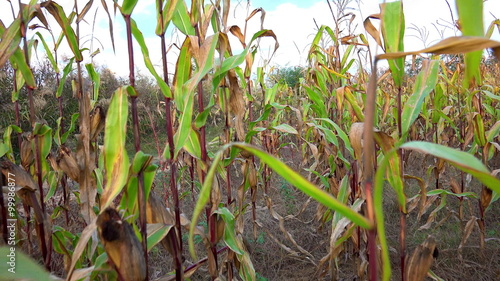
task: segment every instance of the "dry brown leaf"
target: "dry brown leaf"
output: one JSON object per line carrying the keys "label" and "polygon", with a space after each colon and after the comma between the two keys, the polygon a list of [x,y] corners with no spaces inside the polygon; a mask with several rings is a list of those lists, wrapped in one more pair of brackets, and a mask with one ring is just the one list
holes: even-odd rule
{"label": "dry brown leaf", "polygon": [[381,89],[380,88],[380,92],[384,95],[384,100],[385,100],[383,108],[382,119],[380,120],[385,120],[389,112],[390,107],[392,98],[390,96],[387,92]]}
{"label": "dry brown leaf", "polygon": [[219,208],[219,204],[222,200],[221,188],[220,185],[219,180],[217,176],[214,176],[213,180],[212,185],[210,196],[211,213],[213,213]]}
{"label": "dry brown leaf", "polygon": [[408,52],[399,52],[382,54],[375,57],[378,59],[394,59],[404,57],[408,55],[417,55],[422,53],[445,54],[459,54],[471,52],[481,50],[488,48],[492,48],[497,58],[500,58],[499,54],[500,52],[500,42],[488,39],[484,37],[462,36],[455,36],[442,40],[436,44],[432,46],[418,51]]}
{"label": "dry brown leaf", "polygon": [[463,234],[461,242],[458,248],[460,250],[462,249],[470,236],[474,228],[477,224],[478,218],[473,216],[471,218],[466,224]]}
{"label": "dry brown leaf", "polygon": [[232,26],[231,26],[229,30],[234,36],[238,38],[244,49],[245,48],[246,48],[245,38],[239,27],[240,26],[234,25]]}
{"label": "dry brown leaf", "polygon": [[34,162],[34,158],[31,140],[33,139],[31,133],[26,133],[24,134],[23,135],[23,139],[21,145],[20,154],[21,160],[21,164],[25,170],[29,170],[29,166],[31,166]]}
{"label": "dry brown leaf", "polygon": [[15,185],[23,188],[27,188],[31,191],[35,192],[37,190],[37,186],[35,182],[31,176],[27,172],[17,165],[8,160],[4,160],[6,161],[1,162],[0,167],[4,176],[7,178],[15,178]]}
{"label": "dry brown leaf", "polygon": [[207,33],[208,28],[210,24],[211,20],[213,14],[215,9],[215,5],[207,5],[208,9],[205,9],[203,14],[202,15],[201,22],[199,30],[199,36],[203,38],[205,38]]}
{"label": "dry brown leaf", "polygon": [[407,281],[423,281],[427,275],[435,256],[437,255],[436,240],[430,235],[424,242],[415,249],[412,255],[409,259],[407,263],[407,268],[405,272],[406,278]]}
{"label": "dry brown leaf", "polygon": [[272,37],[275,41],[274,49],[272,55],[271,53],[271,57],[273,56],[276,51],[279,47],[279,43],[275,34],[272,30],[266,30],[264,33],[259,36],[260,37]]}
{"label": "dry brown leaf", "polygon": [[121,279],[129,281],[143,281],[146,277],[146,265],[143,248],[130,224],[121,218],[117,211],[109,207],[98,216],[96,223],[98,227],[100,239],[109,258]]}
{"label": "dry brown leaf", "polygon": [[364,123],[360,122],[357,122],[352,124],[349,134],[349,139],[352,147],[354,151],[355,157],[358,161],[362,161],[362,144]]}
{"label": "dry brown leaf", "polygon": [[481,193],[480,203],[482,208],[483,213],[489,205],[492,199],[493,195],[493,194],[492,190],[485,186],[483,186]]}
{"label": "dry brown leaf", "polygon": [[450,178],[450,187],[452,192],[458,194],[460,194],[461,193],[461,189],[459,185],[455,179],[451,177]]}
{"label": "dry brown leaf", "polygon": [[[419,209],[418,219],[416,220],[420,220],[421,215],[424,213],[427,200],[427,192],[426,194],[427,188],[427,184],[422,178],[414,176],[408,175],[404,175],[404,179],[413,179],[417,181],[420,187],[420,192],[418,197]],[[408,212],[409,214],[414,207],[412,206],[408,208]]]}
{"label": "dry brown leaf", "polygon": [[90,266],[92,267],[82,268],[78,269],[73,272],[73,274],[69,280],[70,281],[85,280],[87,280],[83,278],[89,278],[90,274],[94,271],[95,267],[96,266]]}
{"label": "dry brown leaf", "polygon": [[252,18],[255,15],[259,12],[261,12],[261,28],[259,29],[263,30],[263,24],[265,17],[266,13],[264,9],[260,8],[256,8],[258,9],[254,9],[250,14],[245,20],[246,22]]}
{"label": "dry brown leaf", "polygon": [[211,277],[211,280],[213,280],[218,277],[217,262],[213,252],[209,249],[207,249],[208,268],[209,273]]}
{"label": "dry brown leaf", "polygon": [[381,36],[380,38],[380,33],[371,22],[370,19],[377,19],[379,20],[381,15],[379,14],[372,14],[365,19],[363,23],[364,26],[366,31],[374,38],[377,43],[382,49],[385,53],[385,49],[382,43]]}
{"label": "dry brown leaf", "polygon": [[343,112],[342,110],[343,108],[343,104],[345,99],[344,94],[346,88],[345,87],[341,87],[336,89],[336,96],[337,102],[338,112]]}
{"label": "dry brown leaf", "polygon": [[[426,224],[423,225],[418,229],[421,230],[429,229],[434,221],[435,221],[437,213],[440,209],[440,207],[438,206],[432,211],[427,220]],[[423,209],[424,211],[425,212],[431,205],[433,201],[432,199],[428,199]],[[433,196],[436,197],[437,199],[437,196]],[[420,212],[419,213],[420,215]]]}
{"label": "dry brown leaf", "polygon": [[68,177],[75,181],[79,183],[80,181],[80,169],[78,165],[77,161],[73,153],[70,149],[63,145],[62,145],[59,150],[56,160],[57,165],[59,168],[61,170],[68,175]]}
{"label": "dry brown leaf", "polygon": [[284,235],[300,252],[304,254],[308,257],[313,259],[314,258],[311,253],[307,251],[297,243],[291,234],[286,230],[285,225],[285,221],[283,217],[276,212],[274,210],[272,206],[272,200],[270,197],[266,196],[266,204],[268,208],[269,212],[273,218],[279,221],[279,227],[281,231]]}
{"label": "dry brown leaf", "polygon": [[236,70],[232,69],[228,71],[227,75],[229,82],[230,91],[229,106],[231,112],[235,117],[235,124],[236,134],[238,141],[243,141],[245,137],[245,131],[243,122],[243,118],[245,113],[245,103],[242,90],[239,85],[237,76],[235,71]]}
{"label": "dry brown leaf", "polygon": [[419,221],[423,214],[425,214],[438,198],[438,196],[432,196],[424,200],[424,202],[421,207],[419,211],[417,219],[418,219]]}
{"label": "dry brown leaf", "polygon": [[394,148],[395,142],[394,138],[393,138],[384,132],[379,131],[375,131],[374,134],[375,139],[377,143],[382,149],[383,152],[385,153],[389,152]]}
{"label": "dry brown leaf", "polygon": [[223,23],[224,30],[226,30],[228,17],[230,8],[230,0],[224,0],[223,3],[223,8],[222,25]]}
{"label": "dry brown leaf", "polygon": [[94,234],[97,227],[96,222],[97,217],[94,220],[85,227],[81,234],[72,256],[71,257],[71,264],[68,271],[68,275],[66,280],[73,280],[72,277],[74,270],[74,268],[77,262],[80,258],[82,254],[86,249],[87,244],[89,239],[92,237],[96,237]]}
{"label": "dry brown leaf", "polygon": [[100,132],[104,129],[105,125],[105,115],[104,110],[99,106],[97,106],[91,111],[90,116],[90,141],[95,142]]}
{"label": "dry brown leaf", "polygon": [[189,36],[190,41],[189,39],[191,53],[195,60],[195,61],[198,66],[198,68],[202,69],[205,64],[207,60],[207,57],[211,47],[212,41],[213,41],[215,36],[211,36],[205,39],[205,41],[202,41],[200,46],[200,44],[199,37],[195,36]]}

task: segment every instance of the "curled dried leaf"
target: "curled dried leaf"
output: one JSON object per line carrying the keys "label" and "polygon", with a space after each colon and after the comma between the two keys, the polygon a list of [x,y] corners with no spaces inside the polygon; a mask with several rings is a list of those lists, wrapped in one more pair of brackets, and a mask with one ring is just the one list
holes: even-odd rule
{"label": "curled dried leaf", "polygon": [[146,277],[146,265],[141,244],[137,238],[131,225],[120,217],[118,213],[115,209],[108,207],[98,216],[96,224],[98,228],[99,236],[106,252],[115,269],[122,280],[137,281],[143,281]]}
{"label": "curled dried leaf", "polygon": [[76,182],[79,182],[80,172],[78,164],[74,154],[73,153],[70,149],[65,146],[61,146],[59,150],[59,153],[56,160],[57,164],[58,167],[64,172],[73,180]]}
{"label": "curled dried leaf", "polygon": [[34,162],[34,157],[31,142],[32,138],[31,133],[27,133],[29,134],[23,134],[23,139],[21,145],[20,153],[21,161],[21,165],[22,165],[24,169],[29,170],[29,166],[31,166]]}
{"label": "curled dried leaf", "polygon": [[34,192],[37,188],[35,182],[31,176],[23,169],[17,165],[8,160],[4,160],[6,161],[1,162],[0,167],[4,176],[7,178],[11,178],[15,177],[15,185],[20,187],[29,189],[29,190]]}
{"label": "curled dried leaf", "polygon": [[412,255],[409,259],[407,265],[407,269],[405,272],[406,276],[406,280],[411,281],[423,281],[427,275],[427,271],[428,272],[434,259],[437,255],[436,241],[433,236],[429,236],[424,242],[415,249]]}
{"label": "curled dried leaf", "polygon": [[488,39],[484,37],[464,36],[453,36],[445,39],[432,46],[418,51],[408,52],[398,52],[382,54],[377,56],[377,59],[392,59],[404,57],[408,55],[417,55],[422,53],[445,54],[459,54],[482,50],[487,48],[491,48],[495,54],[498,60],[500,56],[500,42]]}
{"label": "curled dried leaf", "polygon": [[245,102],[243,97],[243,93],[239,85],[237,76],[235,71],[236,70],[232,69],[228,71],[227,75],[229,82],[230,95],[229,102],[229,107],[231,112],[235,117],[235,124],[236,134],[239,141],[243,141],[245,137],[245,132],[243,124],[243,119],[245,112]]}
{"label": "curled dried leaf", "polygon": [[100,106],[96,106],[90,113],[90,139],[92,142],[97,140],[97,138],[100,132],[104,129],[105,125],[105,115],[104,111]]}
{"label": "curled dried leaf", "polygon": [[492,199],[493,195],[493,194],[492,190],[485,186],[482,187],[480,202],[483,213],[489,205]]}

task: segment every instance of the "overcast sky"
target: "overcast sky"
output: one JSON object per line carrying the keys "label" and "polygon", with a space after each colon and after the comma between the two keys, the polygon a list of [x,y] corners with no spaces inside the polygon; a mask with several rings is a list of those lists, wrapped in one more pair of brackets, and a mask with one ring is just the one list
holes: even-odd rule
{"label": "overcast sky", "polygon": [[[326,0],[252,0],[248,8],[246,0],[231,1],[231,10],[228,25],[238,25],[243,30],[246,16],[254,9],[261,7],[266,11],[264,28],[273,30],[277,36],[280,46],[269,63],[280,66],[286,66],[305,65],[309,45],[316,32],[316,25],[334,26],[334,21]],[[424,42],[418,32],[410,27],[416,26],[428,33],[427,46],[436,43],[442,36],[447,37],[460,34],[451,28],[452,16],[445,0],[403,0],[406,21],[405,44],[405,51],[417,50],[424,47]],[[117,14],[114,20],[114,29],[116,49],[116,53],[113,53],[109,37],[108,21],[99,1],[94,1],[94,7],[99,7],[94,28],[92,22],[94,11],[89,12],[86,18],[87,22],[82,22],[81,33],[85,37],[84,41],[91,38],[93,27],[95,39],[93,49],[99,48],[102,52],[93,59],[99,65],[106,65],[116,73],[124,76],[128,74],[128,67],[125,28],[121,15]],[[160,64],[160,40],[154,33],[156,23],[155,12],[155,0],[140,0],[133,13],[133,17],[146,38],[153,63]],[[372,0],[351,1],[350,7],[356,16],[352,24],[355,34],[364,33],[362,21],[369,15],[379,13],[379,3],[384,1]],[[500,17],[500,0],[489,0],[484,3],[484,11],[485,31],[494,19]],[[262,65],[270,58],[274,44],[273,38],[264,38],[261,42],[256,64]],[[0,18],[7,27],[12,20],[12,15],[8,1],[0,1]],[[247,41],[260,27],[260,13],[248,22]],[[182,43],[183,36],[172,28],[168,30],[168,43]],[[135,45],[137,67],[145,73],[146,71],[137,45]],[[242,48],[238,41],[233,36],[229,35],[234,54],[241,52]],[[69,14],[73,1],[65,0],[58,0]],[[175,65],[176,55],[174,47],[169,56],[170,69]],[[454,0],[450,0],[451,8],[456,21],[457,15]],[[69,48],[61,47],[59,54],[70,56]],[[499,31],[495,30],[493,39],[500,40]],[[84,47],[90,48],[90,41],[85,41]],[[39,46],[39,56],[43,58],[42,47]],[[88,1],[78,1],[80,8]],[[50,37],[46,36],[46,40],[51,45]],[[107,6],[112,8],[111,0]]]}

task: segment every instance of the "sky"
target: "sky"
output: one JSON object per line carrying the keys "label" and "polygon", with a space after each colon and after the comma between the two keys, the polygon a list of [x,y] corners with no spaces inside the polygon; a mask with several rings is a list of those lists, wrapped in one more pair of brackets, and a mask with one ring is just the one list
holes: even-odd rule
{"label": "sky", "polygon": [[[244,20],[251,11],[259,7],[265,11],[264,28],[273,30],[277,37],[279,44],[278,50],[272,55],[275,42],[270,38],[260,39],[260,47],[257,53],[255,67],[267,64],[282,67],[289,66],[306,65],[307,53],[318,26],[325,25],[333,27],[334,21],[326,0],[257,0],[251,1],[233,0],[227,26],[237,25],[243,30],[245,24]],[[421,49],[438,42],[439,39],[461,34],[451,28],[452,17],[446,0],[403,0],[406,23],[405,50],[410,51]],[[95,23],[93,19],[95,9],[90,11],[81,26],[81,33],[84,40],[83,46],[95,50],[99,47],[100,53],[93,58],[93,62],[108,67],[119,76],[128,76],[128,64],[124,22],[120,14],[114,15],[115,52],[113,51],[109,37],[108,20],[98,0],[94,2],[94,7],[98,7]],[[152,61],[160,73],[160,40],[154,33],[156,23],[155,12],[155,0],[140,0],[132,15],[143,33],[148,46]],[[385,1],[371,0],[352,0],[347,11],[356,15],[352,23],[353,34],[365,33],[362,22],[368,15],[380,13],[379,4]],[[177,57],[177,50],[173,44],[181,45],[184,37],[171,26],[167,32],[167,43],[172,47],[168,54],[169,68],[174,68]],[[484,20],[485,31],[494,19],[500,17],[500,0],[487,0],[484,4]],[[12,16],[8,1],[0,1],[0,18],[7,27],[11,22]],[[248,21],[247,40],[260,29],[260,13]],[[139,72],[147,74],[138,45],[134,45],[135,55],[134,55]],[[239,54],[243,49],[235,37],[229,34],[233,54]],[[59,51],[60,57],[70,57],[71,53],[68,47],[62,46]],[[59,0],[68,14],[71,10],[73,1]],[[454,20],[458,19],[454,1],[450,0]],[[500,41],[499,31],[495,30],[493,39]],[[43,59],[43,50],[40,43],[38,57]],[[53,44],[49,36],[45,36],[49,46]],[[87,2],[78,0],[80,8]],[[428,34],[427,39],[422,39],[421,33]],[[90,40],[92,33],[95,39],[92,45]],[[373,49],[372,54],[379,53],[382,51]],[[112,3],[108,0],[108,7],[112,10]],[[89,52],[83,55],[89,58]],[[373,22],[377,28],[379,23]],[[420,32],[413,27],[419,27]],[[60,31],[54,28],[55,33]]]}

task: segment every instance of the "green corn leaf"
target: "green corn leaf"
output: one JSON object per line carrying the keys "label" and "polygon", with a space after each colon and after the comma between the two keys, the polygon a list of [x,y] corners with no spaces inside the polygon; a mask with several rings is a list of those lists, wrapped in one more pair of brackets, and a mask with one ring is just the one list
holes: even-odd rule
{"label": "green corn leaf", "polygon": [[243,63],[251,47],[253,42],[258,38],[265,37],[273,37],[276,42],[274,50],[275,52],[279,45],[277,42],[276,36],[272,30],[260,30],[253,35],[247,46],[243,51],[243,52],[238,55],[232,56],[224,60],[221,66],[215,73],[213,79],[213,85],[214,89],[219,86],[220,82],[230,69],[235,68]]}
{"label": "green corn leaf", "polygon": [[191,131],[189,136],[185,143],[184,147],[187,152],[192,156],[198,159],[201,159],[201,149],[200,138],[197,132],[193,129]]}
{"label": "green corn leaf", "polygon": [[277,95],[278,89],[279,84],[275,84],[273,87],[267,88],[266,87],[265,94],[265,99],[264,104],[269,104],[274,103],[276,95]]}
{"label": "green corn leaf", "polygon": [[[190,37],[187,37],[182,45],[178,59],[176,65],[176,71],[174,77],[173,84],[176,92],[180,92],[182,90],[182,86],[188,81],[192,71],[192,64],[191,60],[192,56],[190,49],[191,42]],[[177,108],[183,108],[185,103],[184,97],[180,94],[176,94],[174,97]]]}
{"label": "green corn leaf", "polygon": [[146,199],[150,197],[149,196],[156,174],[158,167],[158,165],[154,164],[150,164],[150,165],[146,167],[143,173],[144,177],[144,187]]}
{"label": "green corn leaf", "polygon": [[51,64],[52,67],[56,73],[59,73],[60,71],[52,53],[52,52],[48,46],[43,36],[38,32],[35,34],[41,41],[48,59]]}
{"label": "green corn leaf", "polygon": [[215,174],[217,170],[217,167],[220,161],[221,161],[222,153],[218,152],[213,159],[212,164],[208,172],[204,181],[197,200],[195,207],[193,211],[193,218],[192,218],[189,230],[189,236],[188,240],[189,244],[189,251],[193,259],[197,261],[197,257],[194,246],[194,231],[196,227],[197,221],[210,197],[211,188]]}
{"label": "green corn leaf", "polygon": [[500,180],[491,175],[487,168],[482,163],[482,162],[469,153],[453,149],[445,146],[427,142],[422,142],[414,141],[402,145],[401,148],[405,149],[414,150],[440,158],[445,160],[452,165],[465,172],[470,174],[475,177],[486,186],[495,192],[500,193]]}
{"label": "green corn leaf", "polygon": [[75,113],[71,116],[70,127],[61,137],[61,144],[64,144],[66,141],[69,135],[75,130],[76,126],[76,121],[77,121],[79,117],[79,113]]}
{"label": "green corn leaf", "polygon": [[167,225],[160,223],[156,223],[158,224],[148,224],[147,227],[147,244],[148,252],[157,244],[163,240],[167,235],[172,228],[172,225]]}
{"label": "green corn leaf", "polygon": [[318,31],[312,41],[310,50],[308,56],[308,60],[311,60],[314,54],[318,54],[314,52],[315,49],[320,48],[320,41],[322,37],[323,37],[325,30],[332,40],[335,46],[336,44],[337,46],[337,38],[335,34],[331,28],[325,25],[322,25],[318,30]]}
{"label": "green corn leaf", "polygon": [[160,36],[165,33],[167,28],[169,25],[170,21],[171,21],[178,4],[178,0],[167,0],[164,5],[162,9],[161,17],[160,18],[160,13],[158,7],[159,2],[157,2],[157,22],[156,29],[155,31],[156,35]]}
{"label": "green corn leaf", "polygon": [[49,163],[45,160],[49,154],[52,146],[52,129],[47,125],[39,123],[35,123],[33,131],[33,135],[39,137],[39,143],[41,159],[42,169],[42,177],[44,178],[50,170]]}
{"label": "green corn leaf", "polygon": [[172,21],[177,28],[184,34],[187,35],[196,36],[196,32],[194,28],[191,23],[190,16],[186,6],[185,1],[178,1],[175,11],[172,18]]}
{"label": "green corn leaf", "polygon": [[100,76],[95,70],[93,66],[93,64],[89,63],[90,64],[85,64],[86,69],[89,76],[92,82],[93,86],[93,94],[91,100],[91,108],[93,108],[96,103],[97,103],[99,94],[100,82]]}
{"label": "green corn leaf", "polygon": [[390,280],[391,274],[391,266],[390,262],[389,251],[386,235],[384,222],[383,199],[383,195],[384,175],[385,175],[389,165],[389,160],[397,155],[394,149],[385,155],[385,156],[378,167],[375,175],[373,189],[373,200],[375,215],[376,224],[377,230],[377,234],[379,237],[379,241],[381,250],[382,260],[382,276],[381,280],[386,281]]}
{"label": "green corn leaf", "polygon": [[273,126],[272,128],[278,131],[285,133],[293,134],[297,135],[298,133],[296,129],[287,124],[279,124],[281,125]]}
{"label": "green corn leaf", "polygon": [[[403,10],[403,6],[401,1],[395,1],[381,4],[382,16],[382,25],[381,29],[384,40],[385,50],[387,53],[404,51],[404,42],[405,20]],[[398,59],[388,60],[389,66],[391,70],[392,76],[397,87],[401,87],[403,81],[404,69],[404,58],[396,58]]]}
{"label": "green corn leaf", "polygon": [[142,33],[138,28],[136,22],[132,19],[130,19],[131,23],[132,34],[139,45],[141,49],[143,56],[144,62],[147,68],[154,77],[159,86],[161,91],[165,97],[170,98],[172,97],[171,91],[165,81],[160,77],[156,71],[149,55],[148,49]]}
{"label": "green corn leaf", "polygon": [[326,139],[326,140],[335,146],[338,147],[338,141],[337,137],[333,132],[332,130],[321,125],[313,124],[314,127],[322,131],[324,135]]}
{"label": "green corn leaf", "polygon": [[56,92],[56,98],[57,98],[61,97],[64,87],[65,82],[67,78],[67,77],[72,70],[72,66],[74,61],[74,58],[71,58],[68,63],[63,70],[63,74],[60,80],[57,91]]}
{"label": "green corn leaf", "polygon": [[13,61],[13,65],[16,65],[18,70],[19,70],[23,77],[27,86],[32,89],[36,89],[36,84],[33,73],[32,73],[31,69],[27,63],[25,58],[24,51],[23,53],[19,47],[12,55],[11,58],[12,63]]}
{"label": "green corn leaf", "polygon": [[44,202],[46,202],[54,195],[56,191],[58,186],[57,184],[59,180],[56,172],[52,171],[49,171],[47,177],[47,181],[49,185],[49,190],[44,199]]}
{"label": "green corn leaf", "polygon": [[402,115],[402,132],[403,136],[406,135],[411,126],[418,117],[422,109],[423,104],[425,99],[435,87],[438,79],[439,61],[433,59],[429,64],[425,64],[421,71],[417,76],[416,81],[414,87],[414,92],[406,102],[404,105]]}
{"label": "green corn leaf", "polygon": [[[19,250],[15,251],[11,251],[12,247],[1,246],[0,249],[0,254],[2,257],[3,262],[0,262],[0,269],[3,273],[2,272],[3,276],[15,276],[15,280],[29,280],[50,281],[54,280],[51,276],[49,272],[46,271],[36,262]],[[11,264],[9,255],[15,255],[14,259]],[[0,279],[5,280],[14,280],[10,278],[0,277]]]}
{"label": "green corn leaf", "polygon": [[358,104],[354,96],[350,90],[346,88],[345,92],[344,93],[346,100],[348,101],[352,108],[358,120],[358,122],[363,122],[364,120],[364,115],[362,110]]}
{"label": "green corn leaf", "polygon": [[153,158],[154,157],[141,151],[138,151],[134,157],[132,162],[131,169],[131,176],[133,175],[137,175],[148,167],[151,162]]}
{"label": "green corn leaf", "polygon": [[60,26],[74,55],[77,62],[84,60],[82,54],[79,48],[79,41],[72,27],[71,28],[72,17],[67,18],[62,7],[58,4],[52,1],[48,1],[41,4],[56,20]]}
{"label": "green corn leaf", "polygon": [[325,97],[321,94],[321,92],[306,86],[307,87],[304,87],[309,98],[313,103],[311,106],[317,116],[323,118],[327,118],[328,116],[325,103],[324,102]]}
{"label": "green corn leaf", "polygon": [[468,192],[460,193],[461,194],[454,193],[448,190],[439,189],[435,189],[426,193],[427,196],[442,195],[442,194],[447,195],[451,195],[457,197],[466,197],[476,199],[478,199],[478,197],[476,193],[472,192]]}
{"label": "green corn leaf", "polygon": [[[176,158],[179,151],[184,146],[185,142],[190,135],[192,130],[191,126],[193,114],[194,94],[195,89],[208,72],[213,68],[215,51],[218,41],[219,35],[215,34],[207,38],[200,48],[200,53],[199,55],[202,63],[198,66],[198,70],[191,79],[186,82],[182,87],[182,92],[176,93],[176,97],[180,94],[179,98],[184,98],[184,103],[182,108],[178,108],[181,113],[182,113],[179,122],[179,127],[174,136],[175,151],[174,152],[174,158]],[[208,47],[204,47],[206,43]]]}
{"label": "green corn leaf", "polygon": [[[346,50],[342,57],[341,64],[343,67],[341,71],[342,74],[346,74],[344,73],[347,72],[349,65],[347,68],[346,65],[347,60],[351,55],[351,53],[355,46],[353,45],[349,45]],[[350,63],[352,66],[352,64],[355,60],[356,59],[351,59]]]}
{"label": "green corn leaf", "polygon": [[349,139],[348,135],[341,129],[339,125],[334,122],[330,119],[326,118],[317,118],[317,120],[320,120],[326,122],[335,128],[336,131],[338,136],[342,139],[347,150],[350,152],[352,158],[353,157],[354,159],[354,152]]}
{"label": "green corn leaf", "polygon": [[225,223],[224,232],[224,241],[229,248],[234,252],[241,255],[244,253],[244,250],[239,247],[236,235],[235,228],[235,218],[233,214],[226,207],[222,207],[215,211],[214,213],[216,213],[220,215]]}
{"label": "green corn leaf", "polygon": [[[347,204],[347,201],[349,193],[348,191],[349,189],[349,179],[348,175],[346,175],[342,178],[337,196],[337,199],[343,204]],[[344,217],[341,213],[337,212],[333,215],[332,224],[332,228]]]}
{"label": "green corn leaf", "polygon": [[[464,36],[477,36],[481,37],[484,36],[483,15],[483,1],[457,0],[456,3],[458,11],[462,34]],[[465,87],[468,87],[470,81],[476,84],[481,84],[480,66],[482,55],[482,51],[476,51],[465,54],[465,71],[467,79],[464,80]]]}
{"label": "green corn leaf", "polygon": [[17,17],[7,29],[0,21],[0,34],[1,38],[0,45],[0,67],[2,67],[16,50],[18,50],[21,39],[21,35],[20,30],[21,20]]}
{"label": "green corn leaf", "polygon": [[[20,93],[22,88],[25,83],[25,81],[24,77],[21,72],[17,71],[16,70],[16,75],[15,79],[16,79],[17,90],[15,89],[14,88],[11,95],[11,99],[12,103],[14,103],[19,100],[19,93]],[[15,64],[12,64],[15,69],[17,67],[13,65]]]}
{"label": "green corn leaf", "polygon": [[5,144],[2,140],[0,143],[0,157],[2,157],[8,152],[10,148],[9,149],[9,145]]}
{"label": "green corn leaf", "polygon": [[180,117],[178,129],[174,136],[174,145],[175,149],[173,158],[176,159],[177,155],[180,150],[185,144],[187,139],[191,134],[192,127],[191,126],[193,113],[194,97],[194,92],[192,89],[191,91],[185,86],[182,87],[182,92],[176,92],[176,96],[182,94],[184,101],[183,108],[179,108],[182,113]]}
{"label": "green corn leaf", "polygon": [[481,115],[477,113],[475,114],[474,115],[473,121],[474,133],[474,139],[477,144],[481,147],[482,147],[486,144],[486,140],[485,129],[483,119]]}
{"label": "green corn leaf", "polygon": [[494,138],[499,135],[500,131],[500,121],[498,121],[490,128],[491,129],[487,131],[486,136],[487,141],[489,142],[493,141]]}
{"label": "green corn leaf", "polygon": [[[102,195],[103,191],[103,176],[104,172],[101,168],[97,168],[94,170],[94,174],[96,181],[96,185],[97,193],[100,195]],[[101,153],[99,156],[100,159],[103,158]],[[101,167],[104,165],[98,165]]]}
{"label": "green corn leaf", "polygon": [[204,110],[203,112],[199,113],[196,117],[194,124],[194,125],[196,129],[200,129],[201,127],[205,126],[206,123],[209,115],[210,115],[212,108],[212,106],[208,107],[208,105]]}
{"label": "green corn leaf", "polygon": [[224,60],[220,68],[216,71],[214,75],[213,84],[214,88],[219,86],[220,82],[229,70],[234,68],[240,65],[245,61],[245,57],[248,52],[248,48],[246,48],[242,53],[238,55],[232,56]]}
{"label": "green corn leaf", "polygon": [[104,141],[104,152],[106,172],[106,184],[103,196],[101,202],[102,210],[104,210],[120,192],[125,185],[127,181],[129,169],[129,159],[125,148],[128,111],[127,86],[116,90],[111,100],[106,119]]}
{"label": "green corn leaf", "polygon": [[139,0],[124,0],[121,9],[121,13],[124,15],[131,15],[138,1]]}
{"label": "green corn leaf", "polygon": [[14,125],[10,125],[5,129],[3,137],[3,143],[8,146],[8,149],[6,153],[4,154],[10,161],[15,162],[14,155],[13,151],[11,138],[12,136],[12,132],[14,131],[20,134],[23,131],[19,127]]}
{"label": "green corn leaf", "polygon": [[261,161],[266,164],[291,184],[320,203],[336,211],[341,213],[356,224],[364,228],[370,229],[372,225],[367,219],[340,202],[329,194],[308,181],[281,161],[263,151],[245,143],[236,143],[232,145],[237,148],[245,150],[260,158]]}

